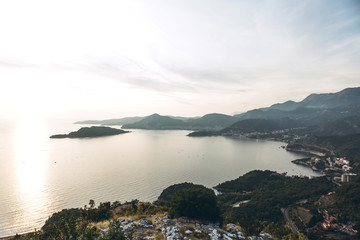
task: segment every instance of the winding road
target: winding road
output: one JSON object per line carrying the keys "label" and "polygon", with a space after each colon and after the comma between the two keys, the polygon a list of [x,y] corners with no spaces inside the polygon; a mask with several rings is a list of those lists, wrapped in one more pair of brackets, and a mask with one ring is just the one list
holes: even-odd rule
{"label": "winding road", "polygon": [[299,234],[299,231],[298,230],[291,220],[288,213],[289,209],[289,207],[285,208],[286,209],[282,208],[281,207],[281,211],[285,217],[285,218],[287,222],[290,226],[291,230],[294,234]]}

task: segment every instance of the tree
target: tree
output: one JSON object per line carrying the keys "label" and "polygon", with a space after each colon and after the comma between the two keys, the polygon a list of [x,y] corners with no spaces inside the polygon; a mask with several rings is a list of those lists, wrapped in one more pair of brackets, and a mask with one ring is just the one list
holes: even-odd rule
{"label": "tree", "polygon": [[93,208],[95,205],[95,201],[91,199],[89,202],[90,207]]}
{"label": "tree", "polygon": [[88,240],[93,240],[98,238],[100,234],[99,233],[98,229],[95,227],[91,227],[90,229],[89,227],[85,229],[83,235],[83,239]]}

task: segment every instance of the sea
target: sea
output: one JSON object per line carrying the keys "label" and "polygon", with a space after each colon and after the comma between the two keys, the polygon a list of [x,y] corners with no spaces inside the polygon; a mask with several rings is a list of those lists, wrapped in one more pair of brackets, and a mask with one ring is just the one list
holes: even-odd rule
{"label": "sea", "polygon": [[142,201],[155,201],[164,188],[174,184],[188,182],[204,185],[211,188],[222,182],[234,179],[252,170],[258,169],[285,172],[289,175],[319,176],[319,174],[308,168],[291,163],[292,160],[304,157],[300,154],[287,151],[281,147],[286,143],[273,141],[250,139],[242,137],[187,137],[189,131],[179,130],[133,130],[129,133],[114,136],[80,139],[50,139],[49,135],[68,133],[86,125],[73,124],[71,120],[58,120],[22,119],[23,120],[0,121],[0,237],[38,230],[52,214],[65,208],[85,207],[91,198],[97,205],[101,202],[128,201],[135,199]]}

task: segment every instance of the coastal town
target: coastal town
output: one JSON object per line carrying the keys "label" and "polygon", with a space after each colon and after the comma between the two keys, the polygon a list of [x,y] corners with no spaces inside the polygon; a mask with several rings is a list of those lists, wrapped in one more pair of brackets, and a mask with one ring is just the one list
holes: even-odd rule
{"label": "coastal town", "polygon": [[298,159],[292,161],[293,163],[309,167],[313,170],[321,173],[325,176],[329,176],[333,181],[338,183],[349,182],[358,175],[352,172],[353,167],[351,167],[350,161],[344,157],[322,156],[313,156],[313,157]]}

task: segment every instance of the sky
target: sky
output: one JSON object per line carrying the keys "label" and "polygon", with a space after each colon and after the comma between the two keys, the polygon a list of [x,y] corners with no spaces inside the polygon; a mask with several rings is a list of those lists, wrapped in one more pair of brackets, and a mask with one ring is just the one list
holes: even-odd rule
{"label": "sky", "polygon": [[300,101],[311,93],[336,92],[348,87],[360,87],[360,0],[305,0],[301,1],[271,0],[248,1],[242,0],[113,0],[96,1],[92,0],[32,1],[0,1],[0,118],[46,118],[101,119],[131,116],[145,116],[154,113],[178,116],[199,116],[213,112],[232,114],[291,100]]}

